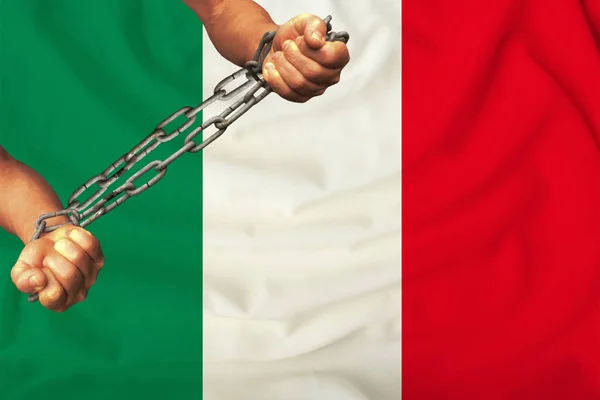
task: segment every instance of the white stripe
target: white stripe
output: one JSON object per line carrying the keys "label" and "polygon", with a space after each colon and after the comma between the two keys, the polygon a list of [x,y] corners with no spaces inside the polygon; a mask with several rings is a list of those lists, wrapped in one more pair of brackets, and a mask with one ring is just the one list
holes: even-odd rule
{"label": "white stripe", "polygon": [[[260,2],[279,24],[301,12],[333,16],[333,29],[349,31],[352,60],[338,84],[321,97],[302,105],[287,103],[273,94],[234,124],[225,135],[204,151],[204,397],[209,400],[293,400],[400,399],[400,113],[399,2],[387,0],[306,0],[301,2],[265,0]],[[204,67],[205,98],[224,75],[236,69],[218,56],[205,34]],[[219,103],[205,111],[205,119],[221,111]]]}

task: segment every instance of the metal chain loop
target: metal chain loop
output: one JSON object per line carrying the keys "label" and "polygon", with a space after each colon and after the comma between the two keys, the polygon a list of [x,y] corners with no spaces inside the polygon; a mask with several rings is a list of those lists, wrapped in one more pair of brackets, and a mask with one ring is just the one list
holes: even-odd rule
{"label": "metal chain loop", "polygon": [[[41,215],[35,222],[36,231],[31,241],[38,239],[42,234],[54,231],[63,225],[47,226],[46,220],[58,216],[67,216],[71,224],[84,228],[131,198],[149,189],[164,177],[170,164],[186,153],[195,153],[200,151],[224,134],[230,125],[270,94],[272,90],[262,76],[262,65],[270,51],[277,31],[270,31],[263,35],[252,60],[245,63],[244,67],[220,81],[215,87],[212,95],[195,107],[183,107],[158,124],[152,133],[113,163],[101,173],[91,178],[71,194],[65,209]],[[153,160],[144,166],[122,184],[102,199],[102,195],[123,175],[163,143],[173,140],[181,134],[186,134],[183,146],[164,160]],[[222,113],[206,120],[202,125],[187,132],[195,123],[197,114],[215,102],[234,100]],[[332,32],[331,22],[332,16],[324,18],[327,25],[327,41],[339,41],[347,43],[349,39],[348,32]],[[218,130],[198,143],[193,140],[212,126]],[[188,119],[174,130],[165,131],[167,126],[182,116]],[[142,183],[135,182],[150,174],[151,169],[158,174]],[[88,199],[82,202],[83,194],[92,190],[94,191]],[[28,301],[33,302],[38,301],[38,294],[31,294]],[[245,80],[236,87],[226,89],[233,83],[241,79]]]}

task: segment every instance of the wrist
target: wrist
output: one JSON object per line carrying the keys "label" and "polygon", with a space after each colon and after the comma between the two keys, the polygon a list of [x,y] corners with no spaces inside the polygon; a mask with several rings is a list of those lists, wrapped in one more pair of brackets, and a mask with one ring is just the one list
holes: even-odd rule
{"label": "wrist", "polygon": [[264,21],[263,23],[259,23],[255,24],[245,32],[247,39],[243,44],[245,49],[243,58],[241,64],[237,65],[243,66],[244,63],[252,60],[255,55],[257,49],[264,34],[268,32],[277,30],[280,26],[271,21]]}
{"label": "wrist", "polygon": [[[15,229],[15,233],[18,238],[25,244],[29,243],[36,231],[36,223],[38,216],[24,224],[20,225],[19,229]],[[57,225],[69,224],[71,222],[69,218],[65,216],[60,216],[56,217],[45,219],[46,226],[49,227]],[[55,208],[53,211],[41,212],[40,215],[50,212],[58,211]]]}
{"label": "wrist", "polygon": [[[2,189],[0,193],[0,227],[15,236],[25,243],[29,243],[36,230],[35,223],[38,217],[43,214],[62,210],[61,201],[47,181],[34,170],[23,163],[13,158],[0,146],[0,185]],[[63,215],[46,220],[47,227],[59,224],[68,223],[69,219]]]}
{"label": "wrist", "polygon": [[223,57],[237,65],[242,66],[253,58],[256,49],[264,33],[278,28],[269,15],[261,6],[252,0],[184,0],[187,5],[196,13],[202,22],[211,41],[217,50]]}

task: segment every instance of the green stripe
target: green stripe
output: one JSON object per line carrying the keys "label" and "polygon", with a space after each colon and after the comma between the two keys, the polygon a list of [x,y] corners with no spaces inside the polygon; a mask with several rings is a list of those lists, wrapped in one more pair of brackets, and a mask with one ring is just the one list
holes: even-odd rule
{"label": "green stripe", "polygon": [[[45,399],[178,399],[187,396],[201,398],[202,360],[202,154],[187,154],[170,166],[165,178],[148,191],[132,199],[88,227],[102,242],[107,264],[86,302],[63,314],[54,314],[28,302],[10,283],[9,269],[23,246],[3,232],[0,238],[0,262],[4,269],[0,277],[0,399]],[[0,139],[9,152],[42,173],[64,200],[82,183],[105,168],[150,133],[158,122],[185,104],[193,106],[202,99],[202,27],[197,17],[178,0],[106,0],[100,1],[64,0],[2,0],[0,33],[1,75],[0,90]],[[163,158],[183,145],[183,137],[164,144],[143,162]]]}

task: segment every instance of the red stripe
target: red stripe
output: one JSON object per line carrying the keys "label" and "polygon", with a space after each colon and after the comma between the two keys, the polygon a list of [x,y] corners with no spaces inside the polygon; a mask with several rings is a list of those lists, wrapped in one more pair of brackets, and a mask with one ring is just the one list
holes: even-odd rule
{"label": "red stripe", "polygon": [[403,400],[416,399],[515,399],[600,399],[600,87],[600,2],[567,0],[497,0],[491,1],[405,0],[403,12]]}

